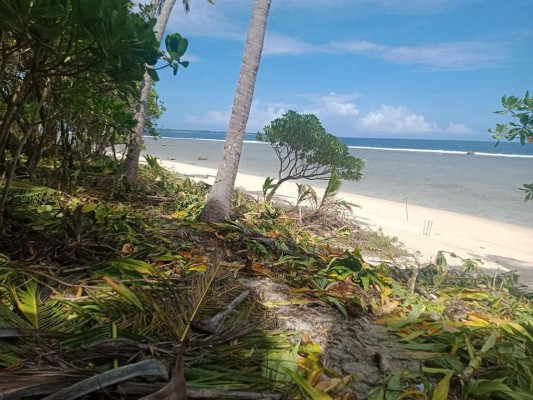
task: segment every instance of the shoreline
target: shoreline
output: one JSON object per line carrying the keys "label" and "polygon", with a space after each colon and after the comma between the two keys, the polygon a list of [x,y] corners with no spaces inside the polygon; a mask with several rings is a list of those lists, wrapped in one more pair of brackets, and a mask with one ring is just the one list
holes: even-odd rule
{"label": "shoreline", "polygon": [[[462,258],[481,260],[483,269],[500,270],[516,270],[520,276],[519,282],[533,287],[533,229],[459,213],[345,192],[340,191],[338,197],[356,204],[361,208],[354,208],[353,215],[357,223],[375,231],[381,231],[388,236],[395,237],[423,263],[435,258],[439,250],[453,253]],[[217,171],[213,168],[169,160],[159,160],[162,166],[196,180],[201,180],[212,185]],[[262,197],[262,185],[265,177],[238,172],[235,188],[257,197]],[[285,186],[281,186],[274,197],[275,201],[287,204],[294,203],[297,191],[295,183],[287,182]],[[447,257],[451,266],[459,259]],[[313,186],[320,195],[324,189]],[[431,229],[427,229],[427,224],[431,224]]]}
{"label": "shoreline", "polygon": [[[391,151],[363,150],[350,149],[351,154],[366,161],[362,179],[357,182],[344,181],[340,191],[396,202],[405,203],[463,214],[528,228],[533,228],[533,215],[531,211],[531,204],[523,201],[524,195],[518,188],[531,179],[531,160],[522,158],[473,156],[468,155]],[[169,160],[216,170],[223,150],[224,142],[207,140],[171,139],[146,139],[146,152],[155,156],[162,160]],[[267,176],[277,176],[278,160],[270,145],[245,142],[240,162],[240,172],[261,177],[261,184]],[[323,188],[327,185],[324,181],[314,181],[313,185]]]}

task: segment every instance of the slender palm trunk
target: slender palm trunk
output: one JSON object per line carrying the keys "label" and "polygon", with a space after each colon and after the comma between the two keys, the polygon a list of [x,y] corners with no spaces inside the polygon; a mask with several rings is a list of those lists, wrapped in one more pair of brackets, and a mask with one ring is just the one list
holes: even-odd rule
{"label": "slender palm trunk", "polygon": [[[139,102],[136,109],[135,118],[137,122],[134,133],[129,145],[124,166],[124,170],[127,180],[132,181],[137,179],[138,169],[141,150],[143,142],[143,135],[145,127],[147,105],[151,87],[151,77],[145,72],[143,81],[141,84]],[[160,2],[156,1],[156,6],[161,8],[160,14],[158,15],[155,30],[156,38],[160,44],[164,32],[168,23],[169,18],[176,0],[161,0]],[[163,2],[161,7],[161,1]]]}
{"label": "slender palm trunk", "polygon": [[271,0],[254,0],[251,18],[244,51],[239,78],[233,104],[223,155],[214,184],[208,197],[206,205],[201,216],[202,220],[215,222],[229,217],[232,195],[237,174],[243,143],[245,130],[248,120],[263,46]]}

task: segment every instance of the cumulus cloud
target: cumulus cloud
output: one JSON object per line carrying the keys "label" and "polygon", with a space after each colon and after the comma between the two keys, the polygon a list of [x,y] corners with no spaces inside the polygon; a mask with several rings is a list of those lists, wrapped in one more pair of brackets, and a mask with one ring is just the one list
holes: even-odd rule
{"label": "cumulus cloud", "polygon": [[428,121],[424,115],[414,113],[404,107],[400,106],[382,105],[378,110],[372,111],[362,117],[358,120],[358,124],[361,129],[370,132],[375,132],[397,134],[422,134],[443,132],[457,134],[461,134],[472,133],[471,129],[464,125],[450,122],[447,126],[441,128],[437,123]]}
{"label": "cumulus cloud", "polygon": [[314,101],[313,104],[307,107],[302,111],[305,113],[309,113],[316,114],[319,118],[336,117],[354,117],[359,115],[360,111],[353,100],[358,97],[356,94],[339,94],[332,92],[327,95],[319,96],[313,96]]}
{"label": "cumulus cloud", "polygon": [[[288,109],[285,104],[277,103],[267,103],[263,104],[260,100],[255,100],[252,105],[246,130],[249,132],[259,131],[273,120],[283,115]],[[188,123],[193,123],[197,126],[201,126],[207,129],[224,130],[227,128],[231,114],[231,110],[226,110],[224,111],[211,111],[198,115],[190,115],[186,116],[185,121]]]}

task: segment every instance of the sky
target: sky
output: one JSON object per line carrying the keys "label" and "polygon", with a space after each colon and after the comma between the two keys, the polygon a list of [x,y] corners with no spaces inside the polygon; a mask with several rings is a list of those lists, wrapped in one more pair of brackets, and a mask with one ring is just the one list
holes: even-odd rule
{"label": "sky", "polygon": [[[328,132],[343,137],[360,137],[483,140],[492,140],[487,130],[510,119],[491,112],[499,109],[502,95],[523,96],[526,90],[533,90],[533,25],[533,0],[272,0],[265,42],[247,132],[256,132],[288,110],[316,114]],[[189,40],[189,48],[183,59],[191,61],[188,69],[180,69],[175,78],[170,71],[160,71],[161,80],[156,87],[167,110],[158,123],[161,128],[225,131],[228,125],[250,17],[252,0],[218,0],[214,6],[206,0],[191,0],[191,11],[187,15],[177,0],[166,33],[178,32]]]}

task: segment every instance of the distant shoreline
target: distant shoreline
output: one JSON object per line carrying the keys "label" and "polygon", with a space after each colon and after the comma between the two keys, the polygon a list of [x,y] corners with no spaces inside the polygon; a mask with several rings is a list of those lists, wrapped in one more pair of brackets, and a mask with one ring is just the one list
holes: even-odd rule
{"label": "distant shoreline", "polygon": [[[420,262],[431,261],[440,250],[451,252],[460,257],[480,260],[484,268],[495,269],[503,268],[519,270],[520,282],[533,286],[533,267],[530,262],[533,258],[533,229],[485,219],[474,216],[432,208],[423,207],[398,201],[392,201],[341,191],[338,197],[356,204],[361,208],[354,208],[353,215],[358,223],[375,231],[382,229],[384,234],[397,237],[410,250],[416,253]],[[216,173],[216,168],[175,161],[162,160],[160,165],[195,179],[213,184]],[[247,172],[238,174],[235,186],[258,198],[262,197],[261,186],[265,177]],[[294,203],[297,193],[295,185],[288,184],[280,187],[275,197],[275,201],[283,203]],[[430,220],[432,231],[424,233],[424,227]],[[321,197],[323,188],[315,187]],[[450,260],[450,262],[460,262],[460,259]],[[163,155],[153,152],[157,156]]]}
{"label": "distant shoreline", "polygon": [[[350,149],[351,154],[366,160],[362,180],[358,182],[344,181],[341,191],[382,199],[465,214],[524,227],[533,227],[532,204],[523,202],[524,194],[517,189],[531,180],[531,168],[532,160],[528,158],[494,157],[416,152],[384,151],[365,149]],[[160,159],[217,170],[224,143],[220,141],[185,139],[148,139],[144,142],[147,148],[146,152]],[[240,163],[239,172],[262,177],[276,177],[279,163],[273,151],[268,144],[261,144],[246,142],[244,146]],[[316,186],[325,187],[325,182],[312,182]],[[290,187],[295,183],[287,182]]]}
{"label": "distant shoreline", "polygon": [[[394,151],[403,152],[424,153],[445,154],[468,155],[478,156],[497,157],[520,158],[526,158],[533,159],[533,154],[520,154],[492,153],[479,151],[465,150],[457,151],[459,150],[433,149],[418,149],[412,148],[390,147],[360,146],[350,145],[346,145],[351,149],[359,149],[379,151]],[[225,138],[216,139],[214,138],[201,138],[177,137],[161,136],[160,139],[179,140],[211,141],[216,142],[220,142],[225,140]],[[245,143],[268,144],[268,143],[255,140],[245,140]],[[201,131],[180,131],[183,132],[202,132],[209,133],[224,134],[223,132]],[[477,143],[494,143],[492,142],[478,141]],[[412,140],[410,139],[394,139],[398,141],[403,140]],[[147,138],[154,139],[151,136],[145,136],[145,140]],[[344,140],[348,138],[340,138]]]}

